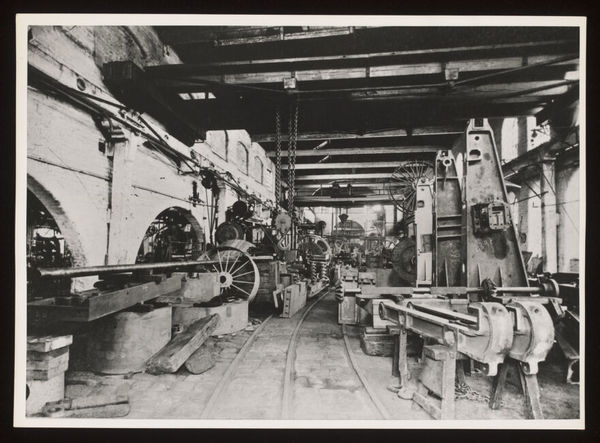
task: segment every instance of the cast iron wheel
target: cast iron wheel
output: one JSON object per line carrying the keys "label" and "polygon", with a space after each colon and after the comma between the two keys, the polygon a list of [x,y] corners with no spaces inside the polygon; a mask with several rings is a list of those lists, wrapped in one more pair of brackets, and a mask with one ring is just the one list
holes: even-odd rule
{"label": "cast iron wheel", "polygon": [[208,265],[212,272],[219,274],[219,282],[221,290],[221,294],[225,299],[242,298],[252,302],[256,296],[260,283],[260,278],[259,271],[255,263],[247,253],[234,247],[228,246],[219,246],[206,253],[206,257],[211,260],[215,260],[219,263]]}

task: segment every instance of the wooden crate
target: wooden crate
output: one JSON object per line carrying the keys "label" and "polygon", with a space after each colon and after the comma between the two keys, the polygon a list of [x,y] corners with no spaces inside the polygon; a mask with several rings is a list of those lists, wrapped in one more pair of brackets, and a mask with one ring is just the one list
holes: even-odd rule
{"label": "wooden crate", "polygon": [[385,330],[376,329],[366,327],[368,328],[362,328],[360,336],[361,347],[367,355],[388,357],[393,356],[394,341],[392,336]]}

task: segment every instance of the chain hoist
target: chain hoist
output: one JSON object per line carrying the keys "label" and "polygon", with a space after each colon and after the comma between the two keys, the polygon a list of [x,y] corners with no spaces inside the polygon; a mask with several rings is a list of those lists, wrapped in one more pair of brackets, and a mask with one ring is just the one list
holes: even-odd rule
{"label": "chain hoist", "polygon": [[288,149],[288,210],[293,218],[294,210],[295,184],[296,145],[297,145],[298,118],[299,110],[298,102],[296,101],[290,104],[289,126]]}
{"label": "chain hoist", "polygon": [[275,116],[276,136],[276,153],[275,188],[275,192],[276,208],[280,208],[279,207],[281,200],[281,122],[280,107],[279,104],[276,108]]}

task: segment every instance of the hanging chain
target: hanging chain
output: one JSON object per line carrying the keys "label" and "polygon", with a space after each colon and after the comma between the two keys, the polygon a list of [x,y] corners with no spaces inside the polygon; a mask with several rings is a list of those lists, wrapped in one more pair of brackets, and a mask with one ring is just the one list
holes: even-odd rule
{"label": "hanging chain", "polygon": [[281,198],[281,125],[280,106],[278,105],[276,109],[275,119],[276,133],[276,159],[275,182],[275,192],[276,208],[278,208],[280,204]]}
{"label": "hanging chain", "polygon": [[299,107],[297,101],[294,101],[290,106],[289,134],[288,145],[288,190],[289,194],[288,203],[288,210],[290,214],[293,214],[294,207],[295,187],[295,175],[296,153]]}

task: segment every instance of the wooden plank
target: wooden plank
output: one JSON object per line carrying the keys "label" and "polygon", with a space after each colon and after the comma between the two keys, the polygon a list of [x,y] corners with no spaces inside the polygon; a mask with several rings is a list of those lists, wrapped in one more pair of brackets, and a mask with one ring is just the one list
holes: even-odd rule
{"label": "wooden plank", "polygon": [[159,284],[152,282],[137,285],[117,291],[102,294],[89,298],[88,317],[88,321],[90,321],[127,308],[136,304],[147,301],[162,295],[171,294],[181,289],[181,274],[168,278]]}
{"label": "wooden plank", "polygon": [[147,371],[154,374],[165,373],[175,373],[195,351],[208,339],[210,335],[216,328],[220,319],[219,314],[214,314],[208,317],[205,317],[193,323],[181,333],[177,335],[160,351],[147,362]]}
{"label": "wooden plank", "polygon": [[73,335],[55,336],[48,335],[40,337],[30,336],[27,339],[27,351],[32,351],[37,352],[44,353],[56,350],[71,345],[73,340]]}

